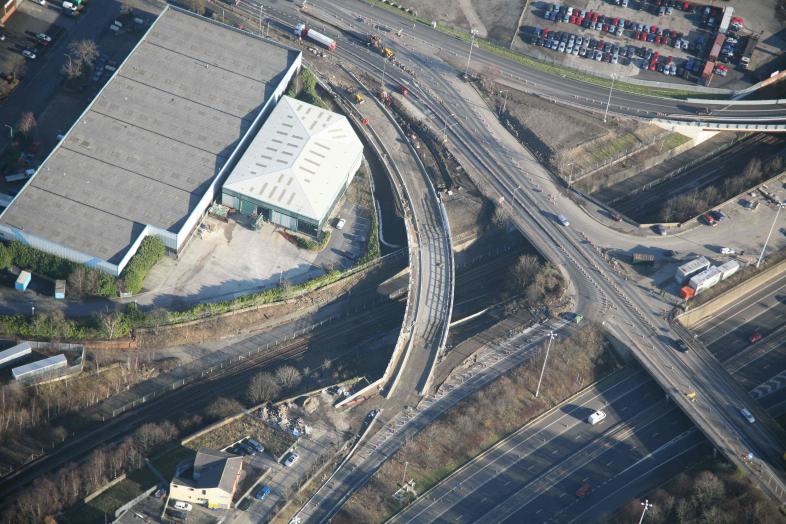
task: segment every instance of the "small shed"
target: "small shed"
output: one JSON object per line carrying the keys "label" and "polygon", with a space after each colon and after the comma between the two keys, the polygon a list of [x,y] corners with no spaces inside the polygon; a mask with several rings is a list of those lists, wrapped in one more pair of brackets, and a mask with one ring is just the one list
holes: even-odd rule
{"label": "small shed", "polygon": [[65,298],[66,282],[65,280],[56,280],[55,283],[54,298],[57,299],[61,299],[61,300]]}
{"label": "small shed", "polygon": [[30,283],[32,277],[30,272],[26,271],[21,271],[16,281],[15,285],[15,289],[21,291],[25,291]]}

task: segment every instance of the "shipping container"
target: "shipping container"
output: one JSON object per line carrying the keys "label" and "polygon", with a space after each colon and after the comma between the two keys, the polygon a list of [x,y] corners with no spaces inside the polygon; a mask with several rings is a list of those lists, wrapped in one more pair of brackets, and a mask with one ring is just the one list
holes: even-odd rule
{"label": "shipping container", "polygon": [[719,33],[726,34],[730,24],[733,16],[734,8],[730,6],[725,6],[723,14],[719,28]]}
{"label": "shipping container", "polygon": [[21,357],[32,353],[32,345],[28,342],[23,342],[0,352],[0,367],[4,366],[9,363]]}
{"label": "shipping container", "polygon": [[635,253],[632,257],[632,262],[635,264],[646,264],[650,265],[654,264],[655,260],[655,256],[651,254]]}
{"label": "shipping container", "polygon": [[690,279],[689,286],[695,290],[696,294],[698,294],[712,287],[721,280],[721,273],[719,269],[713,266],[697,274]]}
{"label": "shipping container", "polygon": [[55,286],[54,299],[65,299],[66,280],[55,280]]}
{"label": "shipping container", "polygon": [[687,300],[695,296],[695,290],[688,286],[685,286],[680,289],[680,296],[685,300]]}
{"label": "shipping container", "polygon": [[713,61],[707,61],[704,67],[701,78],[703,85],[708,86],[710,83],[714,72],[715,62]]}
{"label": "shipping container", "polygon": [[735,260],[731,260],[717,267],[721,274],[721,280],[724,280],[736,273],[740,268],[740,264]]}
{"label": "shipping container", "polygon": [[726,37],[724,34],[718,33],[714,41],[711,49],[709,55],[709,61],[715,61],[719,56],[724,43],[725,43]]}
{"label": "shipping container", "polygon": [[21,291],[25,291],[30,283],[32,277],[29,271],[22,271],[19,275],[16,281],[15,285],[15,289]]}
{"label": "shipping container", "polygon": [[677,268],[675,276],[675,279],[679,285],[683,285],[693,276],[709,268],[711,263],[704,257],[700,257],[684,264]]}
{"label": "shipping container", "polygon": [[21,366],[12,369],[12,374],[14,379],[18,379],[46,373],[67,366],[67,361],[65,355],[60,354]]}

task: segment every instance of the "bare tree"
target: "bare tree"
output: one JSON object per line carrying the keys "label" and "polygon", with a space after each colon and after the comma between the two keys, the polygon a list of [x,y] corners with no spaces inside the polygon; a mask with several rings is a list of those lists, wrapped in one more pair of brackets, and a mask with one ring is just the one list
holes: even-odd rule
{"label": "bare tree", "polygon": [[85,66],[92,67],[99,53],[95,41],[87,39],[83,39],[71,43],[68,48],[73,60],[80,62]]}
{"label": "bare tree", "polygon": [[19,55],[13,55],[9,71],[10,71],[11,81],[15,82],[25,76],[27,69],[27,63],[25,58]]}
{"label": "bare tree", "polygon": [[205,413],[207,416],[213,419],[218,419],[239,413],[243,410],[243,406],[236,400],[222,397],[218,397],[206,408]]}
{"label": "bare tree", "polygon": [[302,378],[301,374],[294,366],[285,365],[278,368],[275,373],[279,383],[283,389],[294,388],[301,382]]}
{"label": "bare tree", "polygon": [[84,63],[81,61],[69,56],[69,60],[64,64],[61,70],[64,75],[70,80],[80,77],[84,71]]}
{"label": "bare tree", "polygon": [[247,392],[247,396],[250,402],[254,404],[268,402],[276,398],[281,391],[281,387],[277,381],[275,376],[267,372],[260,372],[253,377],[249,384]]}
{"label": "bare tree", "polygon": [[122,316],[114,312],[108,312],[103,314],[99,314],[99,318],[103,332],[110,340],[115,337],[123,320]]}
{"label": "bare tree", "polygon": [[33,132],[37,125],[36,120],[32,112],[26,112],[21,115],[17,125],[17,130],[22,134],[29,136]]}

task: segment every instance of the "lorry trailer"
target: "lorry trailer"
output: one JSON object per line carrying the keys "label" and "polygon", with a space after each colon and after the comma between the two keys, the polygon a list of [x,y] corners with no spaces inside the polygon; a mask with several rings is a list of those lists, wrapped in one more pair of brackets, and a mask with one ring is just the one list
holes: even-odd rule
{"label": "lorry trailer", "polygon": [[336,50],[336,42],[331,38],[307,27],[304,23],[300,23],[295,26],[294,34],[301,38],[310,40],[332,51]]}

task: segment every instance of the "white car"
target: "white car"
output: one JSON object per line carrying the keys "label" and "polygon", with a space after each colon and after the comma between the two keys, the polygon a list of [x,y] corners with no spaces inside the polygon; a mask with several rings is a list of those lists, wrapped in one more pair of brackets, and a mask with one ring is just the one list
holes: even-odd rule
{"label": "white car", "polygon": [[590,415],[587,420],[591,425],[595,425],[605,419],[607,415],[604,411],[600,410],[598,410]]}
{"label": "white car", "polygon": [[49,43],[53,42],[52,41],[52,37],[44,33],[38,33],[34,36],[42,42]]}
{"label": "white car", "polygon": [[726,255],[733,255],[737,252],[732,248],[724,247],[722,247],[720,251],[721,254]]}
{"label": "white car", "polygon": [[299,456],[296,452],[292,452],[286,459],[284,462],[284,466],[288,467],[292,466],[299,458]]}
{"label": "white car", "polygon": [[180,501],[176,501],[174,505],[175,508],[179,510],[187,511],[191,511],[193,506],[189,503],[184,502]]}
{"label": "white car", "polygon": [[46,6],[46,0],[32,0],[33,2],[42,6]]}
{"label": "white car", "polygon": [[740,413],[748,422],[752,424],[755,423],[755,419],[748,409],[743,407],[740,411]]}
{"label": "white car", "polygon": [[336,224],[336,229],[338,230],[342,230],[344,227],[346,223],[346,220],[340,217]]}
{"label": "white car", "polygon": [[22,49],[22,55],[29,59],[33,60],[36,59],[36,53],[28,49],[24,49],[23,51]]}

